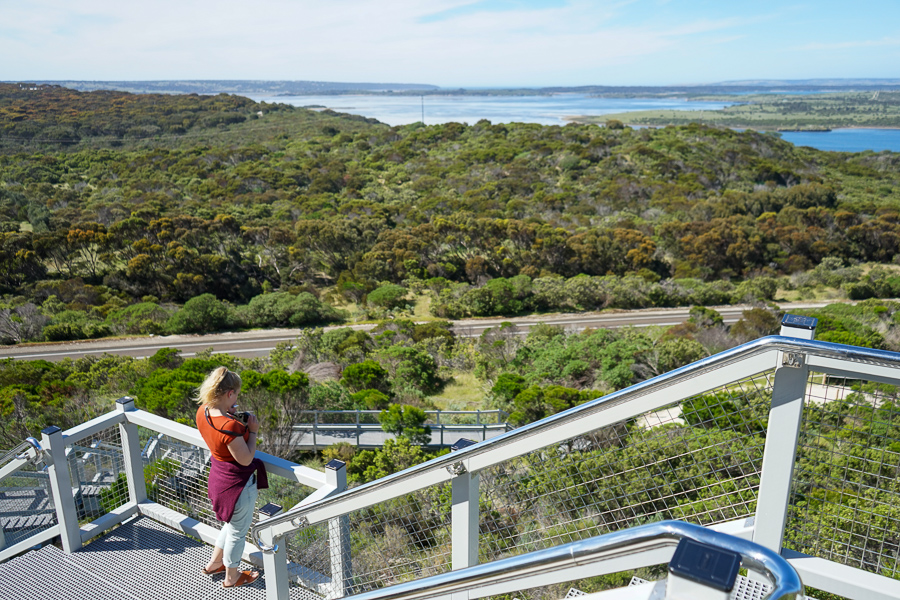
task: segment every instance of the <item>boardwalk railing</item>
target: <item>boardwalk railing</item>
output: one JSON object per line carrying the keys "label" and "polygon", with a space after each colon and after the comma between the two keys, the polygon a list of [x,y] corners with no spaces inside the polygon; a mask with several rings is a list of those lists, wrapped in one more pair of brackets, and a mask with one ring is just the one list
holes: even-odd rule
{"label": "boardwalk railing", "polygon": [[34,545],[51,539],[56,536],[59,532],[48,475],[45,471],[43,450],[39,442],[33,438],[27,438],[24,442],[4,454],[0,459],[0,559],[20,552]]}
{"label": "boardwalk railing", "polygon": [[[386,440],[393,439],[395,435],[384,432],[378,420],[381,410],[350,410],[346,411],[302,411],[299,422],[294,427],[293,445],[297,448],[307,450],[317,450],[336,443],[345,442],[363,448],[375,448],[383,446]],[[425,411],[426,423],[431,429],[431,441],[426,445],[436,447],[449,447],[462,438],[474,441],[483,441],[510,431],[513,427],[507,423],[508,413],[499,410],[483,411]]]}
{"label": "boardwalk railing", "polygon": [[[344,571],[328,573],[336,588],[353,595],[556,546],[661,519],[685,520],[753,541],[788,558],[807,585],[850,598],[886,600],[900,597],[900,557],[896,540],[900,538],[900,393],[900,354],[775,335],[751,342],[529,425],[325,499],[289,511],[252,527],[251,535],[261,547],[318,572],[335,563],[334,534],[354,539],[351,554],[340,557]],[[267,573],[267,586],[290,580],[288,570],[276,560],[277,571]],[[645,565],[637,555],[623,569]],[[586,567],[577,575],[589,578],[597,573]]]}
{"label": "boardwalk railing", "polygon": [[[198,430],[135,408],[133,398],[118,399],[115,410],[65,432],[54,426],[44,430],[40,441],[9,453],[0,463],[0,518],[6,532],[18,517],[31,527],[11,540],[9,534],[0,552],[0,562],[58,536],[65,551],[72,552],[111,528],[140,513],[213,545],[222,525],[216,521],[206,492],[210,453]],[[291,509],[319,500],[346,489],[346,475],[343,462],[333,461],[323,473],[258,451],[255,455],[266,464],[271,489],[281,491],[275,499]],[[319,592],[342,595],[343,591],[331,589],[329,579],[300,565],[289,565],[296,581]],[[247,543],[243,559],[267,567],[272,555],[263,556],[255,546]],[[335,538],[332,547],[337,557],[350,552],[339,548],[350,540]],[[255,522],[270,515],[257,513]],[[35,466],[32,454],[43,461]],[[329,569],[340,571],[340,565],[329,565]]]}
{"label": "boardwalk railing", "polygon": [[[850,598],[886,600],[900,597],[900,392],[900,354],[786,337],[768,336],[577,407],[356,488],[346,489],[346,470],[340,461],[332,461],[324,473],[259,453],[271,472],[270,484],[284,495],[285,513],[256,520],[245,559],[264,564],[267,598],[288,598],[297,584],[328,598],[351,596],[526,554],[664,519],[687,521],[758,543],[788,559],[807,585]],[[205,492],[208,451],[198,431],[136,409],[131,398],[122,398],[114,411],[67,431],[46,428],[40,441],[45,466],[18,465],[3,482],[25,487],[42,478],[47,484],[56,521],[1,551],[0,560],[58,534],[68,552],[133,515],[144,514],[210,543],[218,533]],[[653,557],[636,552],[616,563],[621,571],[648,565]],[[568,572],[572,579],[597,575],[595,568],[576,561]]]}

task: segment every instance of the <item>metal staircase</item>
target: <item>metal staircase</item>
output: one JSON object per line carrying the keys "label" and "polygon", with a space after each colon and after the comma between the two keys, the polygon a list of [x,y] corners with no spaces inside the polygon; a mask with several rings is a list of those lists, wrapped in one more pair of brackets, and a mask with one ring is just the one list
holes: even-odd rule
{"label": "metal staircase", "polygon": [[[70,554],[50,544],[0,564],[0,581],[6,582],[0,592],[2,599],[43,600],[195,600],[222,598],[225,592],[221,587],[223,575],[205,576],[198,571],[209,558],[209,546],[146,517],[136,517]],[[261,578],[252,584],[227,593],[230,598],[265,599],[265,582]],[[297,587],[297,594],[290,597],[300,600],[302,591]]]}
{"label": "metal staircase", "polygon": [[[899,520],[893,517],[900,503],[900,386],[900,354],[782,336],[760,339],[483,442],[458,445],[455,452],[348,491],[344,464],[333,460],[323,473],[263,454],[272,483],[290,498],[285,513],[258,517],[243,559],[264,569],[264,578],[246,590],[229,590],[228,596],[373,600],[471,600],[495,596],[540,600],[548,596],[523,590],[553,586],[558,598],[592,578],[643,569],[658,580],[677,549],[673,538],[713,536],[717,545],[744,544],[740,564],[751,571],[746,581],[736,576],[729,592],[667,590],[670,578],[588,594],[599,599],[756,599],[762,588],[798,574],[805,584],[854,600],[895,600],[900,597]],[[198,573],[219,530],[205,495],[206,447],[196,430],[136,409],[131,398],[122,398],[114,411],[67,431],[48,427],[39,443],[0,458],[0,522],[6,524],[49,508],[37,501],[41,488],[52,502],[54,519],[35,519],[30,529],[8,530],[0,545],[1,598],[222,598],[221,584]],[[661,527],[666,531],[665,542],[632,539]],[[24,489],[36,490],[14,507],[15,494]],[[829,460],[850,470],[821,471]],[[61,547],[28,550],[56,539]],[[775,570],[759,567],[764,553]],[[781,598],[801,598],[789,589]],[[549,571],[538,568],[552,558]]]}

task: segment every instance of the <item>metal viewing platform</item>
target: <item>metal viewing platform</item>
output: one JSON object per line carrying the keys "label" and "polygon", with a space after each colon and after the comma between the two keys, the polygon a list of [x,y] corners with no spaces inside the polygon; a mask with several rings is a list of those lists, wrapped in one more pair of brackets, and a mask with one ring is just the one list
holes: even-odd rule
{"label": "metal viewing platform", "polygon": [[[290,500],[284,513],[255,520],[244,560],[264,568],[264,575],[253,587],[227,592],[234,597],[382,600],[508,598],[539,600],[586,595],[605,600],[620,598],[803,598],[802,584],[846,598],[876,600],[900,599],[900,485],[900,397],[900,354],[814,341],[812,331],[787,324],[782,335],[759,339],[531,424],[364,485],[347,490],[344,464],[334,460],[323,473],[264,454],[273,488]],[[205,495],[208,451],[197,431],[137,409],[124,397],[114,411],[68,431],[44,430],[42,439],[13,450],[0,463],[0,497],[2,598],[222,598],[226,592],[198,572],[219,529]],[[99,563],[120,564],[101,570]]]}

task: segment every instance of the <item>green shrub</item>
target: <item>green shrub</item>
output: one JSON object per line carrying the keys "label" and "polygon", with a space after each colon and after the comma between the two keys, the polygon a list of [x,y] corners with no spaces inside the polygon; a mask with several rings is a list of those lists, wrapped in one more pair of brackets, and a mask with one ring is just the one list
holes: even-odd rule
{"label": "green shrub", "polygon": [[213,295],[208,293],[189,299],[181,309],[174,313],[169,319],[165,328],[172,333],[209,333],[223,330],[228,324],[228,308]]}
{"label": "green shrub", "polygon": [[380,413],[379,420],[384,431],[406,439],[412,444],[421,445],[429,443],[431,439],[431,427],[424,425],[427,416],[421,408],[405,405],[392,404]]}
{"label": "green shrub", "polygon": [[349,389],[357,392],[362,390],[371,389],[377,390],[381,392],[388,392],[390,388],[389,377],[388,371],[377,362],[373,360],[367,360],[360,363],[352,364],[348,366],[343,370],[341,383]]}
{"label": "green shrub", "polygon": [[115,480],[109,487],[101,489],[99,493],[99,497],[100,507],[103,514],[111,512],[130,500],[126,473],[120,473]]}
{"label": "green shrub", "polygon": [[306,325],[326,323],[339,320],[339,315],[333,308],[321,302],[308,292],[304,292],[295,295],[285,291],[255,296],[248,305],[248,314],[251,326],[260,327],[298,327]]}
{"label": "green shrub", "polygon": [[390,397],[378,390],[374,389],[365,389],[351,395],[351,399],[357,408],[367,410],[385,410],[390,404]]}
{"label": "green shrub", "polygon": [[170,313],[162,308],[157,304],[152,302],[141,302],[110,312],[106,318],[106,323],[112,331],[121,334],[159,334],[163,332]]}
{"label": "green shrub", "polygon": [[433,356],[415,347],[395,345],[378,351],[376,355],[379,360],[386,364],[393,373],[393,387],[411,386],[425,394],[432,394],[437,392],[443,383],[438,374],[438,366]]}
{"label": "green shrub", "polygon": [[501,409],[509,411],[513,401],[526,387],[525,382],[525,378],[515,373],[503,373],[498,376],[495,384],[491,389],[491,394],[497,405]]}
{"label": "green shrub", "polygon": [[356,446],[347,442],[338,442],[340,443],[333,444],[323,449],[321,453],[323,460],[327,462],[336,459],[341,461],[349,465],[359,450]]}
{"label": "green shrub", "polygon": [[721,430],[730,430],[740,434],[765,435],[771,399],[770,394],[748,395],[742,392],[720,392],[698,396],[685,400],[682,404],[682,417],[691,425],[706,428],[714,427]]}
{"label": "green shrub", "polygon": [[404,307],[407,303],[405,298],[408,291],[401,286],[394,284],[385,284],[371,291],[366,297],[366,305],[389,309],[395,309]]}
{"label": "green shrub", "polygon": [[593,398],[595,394],[561,386],[532,386],[519,393],[513,400],[514,411],[509,415],[509,421],[518,426],[524,425],[544,418],[578,405]]}

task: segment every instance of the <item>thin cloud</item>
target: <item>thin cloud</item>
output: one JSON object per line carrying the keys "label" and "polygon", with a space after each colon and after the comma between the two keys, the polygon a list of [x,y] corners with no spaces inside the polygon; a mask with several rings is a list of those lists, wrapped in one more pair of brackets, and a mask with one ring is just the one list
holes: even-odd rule
{"label": "thin cloud", "polygon": [[[797,45],[828,34],[825,30],[788,36],[789,21],[781,17],[785,9],[765,0],[758,8],[713,7],[653,0],[398,0],[377,3],[370,0],[259,0],[251,4],[241,0],[155,0],[151,4],[113,0],[32,0],[16,3],[0,1],[4,5],[0,36],[0,56],[16,57],[5,63],[0,77],[7,80],[88,79],[294,79],[340,81],[416,82],[458,86],[567,85],[620,81],[708,80],[745,76],[744,71],[786,73],[792,67],[800,77],[816,59],[810,52],[789,54],[783,39]],[[897,45],[897,38],[886,37],[876,42],[809,45],[807,49],[845,48],[860,61],[869,47]],[[844,39],[866,37],[858,30],[843,29]],[[882,31],[870,28],[873,37],[893,35],[886,25]]]}

